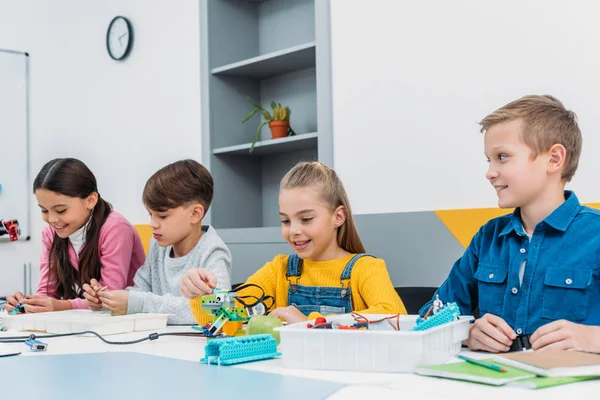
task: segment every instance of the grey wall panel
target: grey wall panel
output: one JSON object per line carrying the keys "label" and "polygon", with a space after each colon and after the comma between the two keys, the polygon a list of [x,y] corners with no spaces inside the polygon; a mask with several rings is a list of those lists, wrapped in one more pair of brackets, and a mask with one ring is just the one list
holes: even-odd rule
{"label": "grey wall panel", "polygon": [[315,33],[317,46],[316,49],[316,81],[317,85],[318,129],[319,134],[318,151],[319,160],[329,166],[334,168],[333,149],[333,132],[332,109],[331,46],[330,13],[330,1],[321,1],[317,0],[315,4]]}
{"label": "grey wall panel", "polygon": [[[433,212],[402,213],[359,215],[355,216],[360,236],[368,252],[385,260],[394,286],[439,286],[446,278],[453,264],[463,253],[464,249]],[[262,236],[267,243],[255,243],[262,238],[252,234],[251,230],[224,233],[223,237],[233,253],[234,282],[243,281],[278,253],[290,254],[293,250],[278,233],[277,228],[271,228],[268,235]]]}
{"label": "grey wall panel", "polygon": [[[215,190],[211,211],[211,221],[215,228],[253,227],[262,225],[262,201],[260,165],[252,162],[252,160],[244,157],[212,156],[211,161],[212,173],[215,184]],[[231,195],[237,192],[241,195]]]}
{"label": "grey wall panel", "polygon": [[271,0],[260,3],[258,11],[258,36],[259,50],[260,54],[264,54],[315,40],[315,9],[314,0]]}
{"label": "grey wall panel", "polygon": [[210,118],[211,138],[212,148],[216,148],[252,142],[258,125],[260,124],[261,118],[259,113],[255,114],[248,122],[242,124],[242,120],[254,107],[245,97],[249,96],[255,101],[260,101],[260,90],[258,81],[236,77],[216,76],[212,75],[209,79],[211,93],[209,114]]}
{"label": "grey wall panel", "polygon": [[278,254],[289,254],[292,248],[286,243],[280,243],[278,244],[270,243],[264,244],[227,244],[232,254],[233,261],[232,274],[232,283],[242,283],[252,274],[274,258]]}
{"label": "grey wall panel", "polygon": [[259,14],[257,5],[250,2],[238,1],[206,0],[206,13],[210,16],[208,19],[208,33],[210,38],[209,47],[209,65],[211,69],[259,55]]}
{"label": "grey wall panel", "polygon": [[433,212],[411,212],[403,213],[360,215],[356,216],[356,221],[360,236],[367,251],[378,257],[385,259],[388,270],[394,286],[439,286],[446,278],[455,260],[461,256],[464,250],[456,239]]}

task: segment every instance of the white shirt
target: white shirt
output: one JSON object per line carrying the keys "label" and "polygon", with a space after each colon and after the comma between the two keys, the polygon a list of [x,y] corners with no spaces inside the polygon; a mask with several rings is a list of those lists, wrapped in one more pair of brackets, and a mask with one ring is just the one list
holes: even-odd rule
{"label": "white shirt", "polygon": [[79,260],[79,253],[84,244],[85,244],[86,230],[89,224],[89,219],[88,222],[81,227],[80,229],[73,233],[69,236],[69,239],[75,251],[77,257]]}

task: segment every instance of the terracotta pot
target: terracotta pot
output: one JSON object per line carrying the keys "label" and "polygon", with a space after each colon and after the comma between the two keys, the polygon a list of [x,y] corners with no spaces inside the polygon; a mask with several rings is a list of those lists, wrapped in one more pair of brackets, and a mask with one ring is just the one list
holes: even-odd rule
{"label": "terracotta pot", "polygon": [[288,130],[290,125],[290,121],[272,121],[268,123],[268,124],[271,130],[272,135],[272,139],[287,137],[288,135]]}

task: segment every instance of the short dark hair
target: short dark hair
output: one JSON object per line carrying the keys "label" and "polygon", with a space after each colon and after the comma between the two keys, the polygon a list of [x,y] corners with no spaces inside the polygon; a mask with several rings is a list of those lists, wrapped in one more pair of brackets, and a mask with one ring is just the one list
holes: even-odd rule
{"label": "short dark hair", "polygon": [[181,206],[186,206],[193,203],[198,203],[202,204],[206,213],[212,201],[214,190],[214,186],[213,179],[209,171],[199,163],[190,159],[185,159],[168,165],[160,169],[149,178],[145,186],[143,193],[143,201],[146,207],[152,210],[161,212]]}

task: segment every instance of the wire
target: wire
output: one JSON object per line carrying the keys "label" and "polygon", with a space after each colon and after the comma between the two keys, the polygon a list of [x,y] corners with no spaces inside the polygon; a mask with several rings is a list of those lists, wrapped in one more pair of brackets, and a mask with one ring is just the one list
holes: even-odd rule
{"label": "wire", "polygon": [[[382,319],[374,320],[370,320],[364,316],[356,312],[352,312],[351,314],[354,318],[356,322],[359,322],[359,319],[362,320],[368,324],[376,323],[384,321],[386,321],[396,330],[400,330],[399,322],[400,314],[396,314],[391,316],[380,318]],[[391,320],[396,319],[396,325],[393,324]]]}
{"label": "wire", "polygon": [[204,336],[203,332],[178,332],[152,333],[145,337],[129,341],[111,341],[106,339],[95,331],[82,331],[80,332],[76,332],[61,334],[53,334],[37,336],[33,334],[26,336],[0,337],[0,343],[23,343],[28,340],[52,338],[73,336],[87,334],[91,334],[95,336],[105,343],[112,345],[126,345],[135,344],[149,340],[149,341],[156,340],[162,336]]}
{"label": "wire", "polygon": [[[259,303],[263,303],[266,309],[267,314],[271,309],[274,305],[275,301],[274,297],[266,294],[263,288],[258,285],[251,283],[246,283],[238,286],[234,289],[229,290],[230,293],[237,293],[237,292],[247,288],[254,287],[258,288],[262,293],[261,298],[253,295],[237,296],[234,298],[246,308],[251,308],[259,304]],[[255,300],[255,302],[251,304],[246,303],[243,299],[247,299],[251,298]],[[271,304],[269,307],[266,302],[267,300],[271,300]]]}

